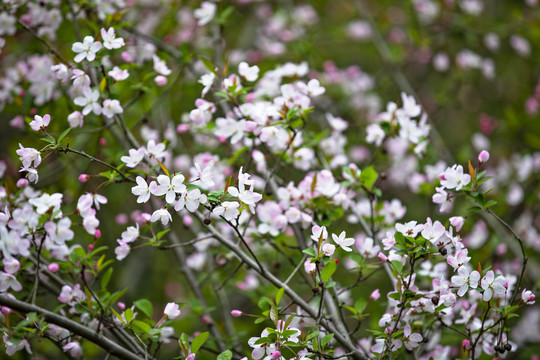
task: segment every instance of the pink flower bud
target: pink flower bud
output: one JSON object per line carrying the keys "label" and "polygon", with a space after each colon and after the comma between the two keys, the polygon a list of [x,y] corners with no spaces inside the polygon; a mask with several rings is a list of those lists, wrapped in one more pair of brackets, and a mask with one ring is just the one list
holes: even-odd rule
{"label": "pink flower bud", "polygon": [[2,306],[0,311],[3,315],[7,315],[11,314],[12,310],[10,308],[3,306]]}
{"label": "pink flower bud", "polygon": [[471,344],[469,340],[465,339],[462,342],[462,347],[467,350],[470,350],[471,348]]}
{"label": "pink flower bud", "polygon": [[249,93],[246,95],[245,102],[253,102],[251,101],[255,100],[255,93]]}
{"label": "pink flower bud", "polygon": [[258,125],[255,121],[246,121],[245,126],[245,131],[252,132],[255,130]]}
{"label": "pink flower bud", "polygon": [[221,143],[225,143],[227,141],[227,137],[223,136],[219,136],[218,139]]}
{"label": "pink flower bud", "polygon": [[442,172],[439,176],[440,179],[442,180],[446,180],[445,174],[443,173]]}
{"label": "pink flower bud", "polygon": [[179,124],[176,129],[177,133],[181,134],[187,132],[189,129],[189,125],[187,124]]}
{"label": "pink flower bud", "polygon": [[91,252],[94,248],[94,245],[93,244],[89,244],[88,247],[88,248]]}
{"label": "pink flower bud", "polygon": [[189,354],[186,358],[186,360],[195,360],[196,358],[196,354],[193,353]]}
{"label": "pink flower bud", "polygon": [[188,215],[184,215],[183,218],[183,222],[184,226],[189,227],[193,224],[193,219],[192,217]]}
{"label": "pink flower bud", "polygon": [[388,259],[386,255],[381,252],[380,253],[379,251],[378,258],[383,261],[388,261]]}
{"label": "pink flower bud", "polygon": [[28,180],[24,178],[22,178],[17,181],[16,186],[19,188],[23,188],[27,186],[28,184]]}
{"label": "pink flower bud", "polygon": [[244,313],[242,311],[238,310],[232,310],[231,313],[232,316],[235,317],[239,317],[243,315]]}
{"label": "pink flower bud", "polygon": [[99,143],[101,147],[102,145],[102,147],[106,146],[106,139],[102,137],[102,138],[99,139]]}
{"label": "pink flower bud", "polygon": [[150,223],[151,215],[152,214],[146,213],[142,213],[141,216],[142,221],[147,222],[145,223]]}
{"label": "pink flower bud", "polygon": [[124,225],[128,223],[128,219],[129,220],[127,215],[123,213],[120,213],[116,215],[115,219],[116,223],[120,225]]}
{"label": "pink flower bud", "polygon": [[125,303],[121,302],[118,302],[117,305],[118,309],[122,311],[123,311],[127,308],[126,307]]}
{"label": "pink flower bud", "polygon": [[215,258],[215,261],[218,266],[222,266],[226,264],[227,262],[227,258],[221,254],[217,254]]}
{"label": "pink flower bud", "polygon": [[98,229],[97,228],[94,235],[95,239],[97,239],[101,238],[102,235],[100,230]]}
{"label": "pink flower bud", "polygon": [[125,51],[123,52],[122,52],[121,56],[124,61],[130,63],[134,61],[133,58],[129,52]]}
{"label": "pink flower bud", "polygon": [[499,244],[496,249],[496,254],[500,256],[506,254],[507,250],[506,244]]}
{"label": "pink flower bud", "polygon": [[377,301],[380,297],[381,296],[379,290],[380,289],[376,289],[371,293],[370,297],[370,301]]}
{"label": "pink flower bud", "polygon": [[54,273],[58,271],[59,269],[59,265],[56,263],[52,263],[50,264],[49,264],[47,268],[49,272]]}
{"label": "pink flower bud", "polygon": [[450,224],[455,227],[455,228],[458,233],[461,229],[464,223],[464,218],[460,216],[454,216],[456,217],[452,217],[448,220],[450,220]]}
{"label": "pink flower bud", "polygon": [[155,83],[159,86],[163,86],[167,84],[168,80],[165,76],[161,75],[159,75],[154,78]]}
{"label": "pink flower bud", "polygon": [[488,161],[490,157],[490,155],[488,151],[484,150],[482,150],[478,156],[478,161],[480,165]]}
{"label": "pink flower bud", "polygon": [[37,110],[36,108],[32,108],[31,110],[30,108],[30,113],[32,116],[37,114]]}
{"label": "pink flower bud", "polygon": [[206,325],[211,325],[213,322],[210,316],[206,315],[203,315],[201,319],[201,322]]}
{"label": "pink flower bud", "polygon": [[275,351],[271,354],[271,359],[277,359],[281,357],[281,355],[280,351],[277,350]]}
{"label": "pink flower bud", "polygon": [[78,179],[80,181],[78,182],[83,182],[83,183],[88,181],[90,177],[88,174],[81,174]]}

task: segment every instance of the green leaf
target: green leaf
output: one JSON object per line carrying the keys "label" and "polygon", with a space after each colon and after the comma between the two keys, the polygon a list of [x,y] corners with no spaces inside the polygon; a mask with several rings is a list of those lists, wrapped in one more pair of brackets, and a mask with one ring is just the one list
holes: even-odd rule
{"label": "green leaf", "polygon": [[125,324],[125,322],[121,315],[116,311],[112,308],[111,309],[113,313],[118,319],[122,324]]}
{"label": "green leaf", "polygon": [[152,303],[148,300],[143,298],[143,299],[136,300],[134,303],[135,307],[144,313],[147,317],[151,318],[152,317],[153,309]]}
{"label": "green leaf", "polygon": [[269,316],[272,321],[276,326],[277,328],[278,320],[279,320],[278,316],[278,312],[276,307],[272,305]]}
{"label": "green leaf", "polygon": [[286,329],[288,328],[295,316],[294,313],[293,315],[289,316],[286,321],[284,327]]}
{"label": "green leaf", "polygon": [[322,338],[320,343],[322,348],[324,348],[332,339],[334,335],[335,334],[327,334]]}
{"label": "green leaf", "polygon": [[127,323],[129,323],[133,320],[134,316],[134,314],[131,308],[127,308],[124,313],[125,318]]}
{"label": "green leaf", "polygon": [[207,69],[211,72],[215,74],[216,74],[215,68],[217,67],[208,59],[202,56],[199,56],[199,58],[206,68]]}
{"label": "green leaf", "polygon": [[307,336],[306,341],[308,341],[315,337],[321,332],[318,331],[316,331],[311,333]]}
{"label": "green leaf", "polygon": [[371,190],[377,179],[378,175],[376,171],[374,170],[373,166],[370,166],[362,170],[359,178],[360,182],[368,189]]}
{"label": "green leaf", "polygon": [[276,305],[279,305],[280,301],[284,294],[285,289],[283,287],[281,288],[277,291],[275,301]]}
{"label": "green leaf", "polygon": [[101,287],[104,291],[105,290],[110,280],[111,276],[113,272],[113,268],[109,268],[104,274],[101,279]]}
{"label": "green leaf", "polygon": [[165,229],[167,230],[164,230],[160,232],[156,235],[156,237],[158,241],[166,234],[171,230],[169,229]]}
{"label": "green leaf", "polygon": [[403,266],[401,262],[396,260],[392,261],[391,263],[398,273],[401,273],[403,268]]}
{"label": "green leaf", "polygon": [[316,257],[316,253],[314,249],[312,248],[306,248],[308,249],[304,249],[303,252],[304,253],[311,256]]}
{"label": "green leaf", "polygon": [[367,299],[363,298],[358,298],[355,303],[354,306],[360,313],[364,310],[367,304]]}
{"label": "green leaf", "polygon": [[130,325],[130,327],[134,328],[134,330],[138,330],[140,332],[147,334],[152,330],[152,327],[147,323],[142,321],[136,320],[134,320]]}
{"label": "green leaf", "polygon": [[84,249],[81,247],[78,247],[74,248],[70,255],[70,259],[72,262],[76,262],[86,257],[86,253]]}
{"label": "green leaf", "polygon": [[61,142],[68,134],[71,130],[72,128],[70,127],[64,131],[59,137],[57,141],[57,143],[61,143]]}
{"label": "green leaf", "polygon": [[218,355],[217,360],[231,360],[233,356],[232,352],[229,350],[227,350]]}
{"label": "green leaf", "polygon": [[326,283],[335,272],[336,270],[336,264],[334,261],[330,261],[329,263],[325,265],[321,272],[321,280]]}
{"label": "green leaf", "polygon": [[209,335],[209,332],[203,332],[205,333],[200,333],[200,334],[196,336],[192,342],[191,347],[191,352],[193,353],[197,353],[197,352],[200,348],[206,341]]}

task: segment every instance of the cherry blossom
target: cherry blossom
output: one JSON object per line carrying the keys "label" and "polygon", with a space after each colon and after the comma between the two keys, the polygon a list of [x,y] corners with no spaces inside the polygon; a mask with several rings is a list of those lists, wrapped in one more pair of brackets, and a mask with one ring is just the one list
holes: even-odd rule
{"label": "cherry blossom", "polygon": [[124,46],[124,41],[122,37],[117,38],[115,32],[114,28],[110,27],[107,31],[103,27],[100,31],[103,43],[103,46],[108,49],[118,49]]}
{"label": "cherry blossom", "polygon": [[460,287],[457,293],[460,297],[464,296],[467,291],[469,287],[475,289],[477,288],[480,279],[480,275],[477,271],[473,271],[469,274],[469,270],[466,266],[462,266],[458,268],[458,275],[452,276],[451,280],[453,284]]}
{"label": "cherry blossom", "polygon": [[50,121],[51,118],[49,114],[47,114],[42,117],[38,115],[35,115],[34,120],[29,124],[32,129],[32,130],[36,131],[43,130],[49,125]]}
{"label": "cherry blossom", "polygon": [[231,221],[237,218],[240,214],[239,210],[238,209],[240,205],[238,202],[234,202],[226,201],[221,203],[221,205],[214,208],[212,212],[216,215],[219,216],[223,216],[226,220]]}
{"label": "cherry blossom", "polygon": [[166,202],[170,204],[174,202],[176,197],[176,193],[182,193],[186,190],[186,186],[183,184],[185,177],[181,174],[176,174],[172,179],[168,176],[164,175],[159,175],[157,178],[157,183],[158,185],[150,189],[153,195],[160,196],[165,195]]}
{"label": "cherry blossom", "polygon": [[199,8],[194,11],[194,15],[198,20],[197,25],[202,26],[203,26],[209,23],[214,17],[216,12],[217,6],[217,5],[211,2],[205,1],[203,1],[200,8]]}
{"label": "cherry blossom", "polygon": [[454,189],[458,191],[464,186],[468,184],[471,180],[471,176],[463,173],[463,167],[460,165],[453,165],[452,167],[448,167],[445,171],[441,176],[441,186],[442,186],[448,189]]}
{"label": "cherry blossom", "polygon": [[183,210],[184,205],[186,209],[191,212],[195,212],[201,203],[205,203],[207,199],[206,195],[201,193],[200,189],[192,189],[194,190],[184,192],[175,204],[173,208],[177,211]]}
{"label": "cherry blossom", "polygon": [[446,262],[456,270],[464,265],[470,261],[471,257],[468,257],[468,252],[467,248],[462,250],[458,251],[455,256],[449,255]]}
{"label": "cherry blossom", "polygon": [[121,106],[119,101],[117,100],[116,100],[107,99],[103,101],[102,111],[103,115],[107,117],[108,118],[112,118],[114,115],[123,113],[123,109]]}
{"label": "cherry blossom", "polygon": [[144,158],[144,157],[146,150],[144,147],[142,147],[138,149],[132,149],[128,150],[129,156],[123,156],[121,157],[121,161],[125,163],[127,167],[133,168],[137,166]]}
{"label": "cherry blossom", "polygon": [[404,224],[398,223],[396,223],[395,227],[396,231],[397,231],[401,233],[405,236],[411,237],[415,237],[424,229],[424,225],[420,224],[418,224],[418,226],[416,221],[411,221]]}
{"label": "cherry blossom", "polygon": [[117,66],[114,66],[113,69],[108,72],[108,75],[112,77],[115,81],[122,81],[128,78],[129,76],[129,71],[126,69],[121,69]]}
{"label": "cherry blossom", "polygon": [[95,115],[100,115],[102,111],[102,107],[99,103],[99,99],[100,95],[98,90],[93,90],[89,87],[85,87],[82,92],[82,95],[74,99],[74,103],[79,106],[83,107],[82,114],[86,116],[92,111]]}
{"label": "cherry blossom", "polygon": [[141,176],[137,176],[136,179],[137,186],[134,186],[131,190],[134,195],[138,196],[137,202],[140,203],[145,203],[149,200],[150,196],[150,190],[148,185],[145,180]]}
{"label": "cherry blossom", "polygon": [[164,315],[165,315],[170,319],[174,319],[178,317],[181,313],[180,309],[178,304],[172,302],[167,304],[164,310]]}
{"label": "cherry blossom", "polygon": [[238,66],[238,71],[239,75],[243,77],[248,81],[252,82],[256,81],[259,75],[259,67],[255,65],[250,67],[249,64],[245,62],[241,62]]}
{"label": "cherry blossom", "polygon": [[404,338],[403,342],[407,350],[411,351],[415,348],[419,346],[423,339],[421,335],[418,333],[412,333],[411,326],[407,324],[404,328],[404,330],[403,334]]}
{"label": "cherry blossom", "polygon": [[170,213],[164,208],[162,208],[154,211],[150,219],[150,221],[155,222],[159,220],[160,220],[163,225],[167,225],[169,221],[172,221],[172,217]]}
{"label": "cherry blossom", "polygon": [[79,63],[85,59],[89,61],[93,61],[96,57],[96,53],[101,49],[102,45],[99,41],[94,41],[94,38],[91,36],[85,36],[82,42],[75,42],[72,46],[72,51],[78,54],[74,58],[75,62]]}
{"label": "cherry blossom", "polygon": [[481,288],[484,289],[483,298],[484,301],[488,301],[495,295],[503,295],[507,290],[505,286],[507,280],[503,276],[499,276],[495,277],[494,271],[490,270],[484,275],[481,281]]}
{"label": "cherry blossom", "polygon": [[335,235],[337,234],[332,234],[332,237],[335,243],[344,250],[348,252],[352,252],[352,248],[351,247],[349,247],[355,243],[355,239],[353,238],[346,238],[346,234],[343,230],[339,236]]}
{"label": "cherry blossom", "polygon": [[33,167],[37,167],[41,163],[41,159],[42,160],[40,155],[41,153],[37,150],[33,148],[26,148],[19,144],[20,149],[15,152],[19,155],[20,155],[20,159],[22,163],[24,168],[30,168],[32,165],[32,161],[33,163]]}

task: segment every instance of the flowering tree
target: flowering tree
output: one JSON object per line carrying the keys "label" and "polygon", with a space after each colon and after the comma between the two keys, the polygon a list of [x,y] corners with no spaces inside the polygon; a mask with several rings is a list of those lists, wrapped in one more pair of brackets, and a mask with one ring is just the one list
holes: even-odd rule
{"label": "flowering tree", "polygon": [[[537,4],[485,4],[478,0],[449,1],[415,0],[410,4],[326,1],[274,4],[255,0],[190,3],[111,0],[25,1],[5,0],[0,5],[0,105],[5,126],[0,167],[0,283],[1,327],[6,355],[22,358],[28,353],[41,357],[147,359],[420,359],[534,357],[540,338],[540,309],[534,306],[539,266],[533,256],[540,250],[538,202],[540,159],[538,121],[531,121],[539,110],[540,92],[515,83],[537,70],[530,57],[536,34],[522,37],[520,26],[539,27]],[[336,64],[359,60],[374,71],[372,76],[355,64],[343,69]],[[516,144],[511,135],[522,135],[524,142]]]}

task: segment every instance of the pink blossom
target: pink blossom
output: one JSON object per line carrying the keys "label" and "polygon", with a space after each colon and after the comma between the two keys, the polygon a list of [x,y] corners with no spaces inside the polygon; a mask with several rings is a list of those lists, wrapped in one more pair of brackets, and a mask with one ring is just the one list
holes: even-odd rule
{"label": "pink blossom", "polygon": [[165,315],[170,319],[174,319],[178,317],[181,313],[180,309],[178,304],[172,302],[167,304],[164,310],[164,315]]}

